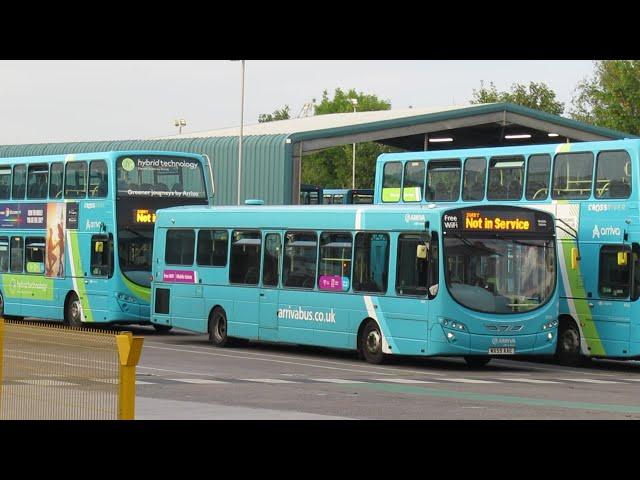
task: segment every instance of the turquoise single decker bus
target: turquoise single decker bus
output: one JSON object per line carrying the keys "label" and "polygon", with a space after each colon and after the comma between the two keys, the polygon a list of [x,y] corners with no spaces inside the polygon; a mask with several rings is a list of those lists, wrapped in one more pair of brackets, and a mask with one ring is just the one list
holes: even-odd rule
{"label": "turquoise single decker bus", "polygon": [[141,151],[118,151],[0,159],[0,314],[9,317],[32,317],[62,321],[76,327],[89,323],[134,323],[149,324],[150,311],[151,255],[156,209],[187,204],[206,205],[211,203],[213,192],[213,177],[208,159],[198,155],[169,152]]}
{"label": "turquoise single decker bus", "polygon": [[545,210],[555,214],[559,246],[559,263],[561,276],[559,330],[556,356],[564,364],[577,365],[591,358],[640,359],[640,200],[638,183],[640,139],[450,150],[382,154],[377,161],[374,200],[375,204],[396,205],[438,204],[463,207],[466,203],[487,205],[508,202],[514,205]]}
{"label": "turquoise single decker bus", "polygon": [[373,189],[323,189],[322,195],[323,199],[322,204],[373,204]]}
{"label": "turquoise single decker bus", "polygon": [[558,313],[555,226],[552,214],[520,207],[500,205],[470,205],[455,209],[431,206],[244,206],[230,207],[182,207],[157,210],[153,256],[152,323],[166,328],[173,327],[209,334],[210,342],[219,347],[244,339],[357,350],[368,362],[381,363],[388,354],[413,355],[462,356],[473,366],[485,365],[494,355],[534,354],[551,355],[555,351]]}

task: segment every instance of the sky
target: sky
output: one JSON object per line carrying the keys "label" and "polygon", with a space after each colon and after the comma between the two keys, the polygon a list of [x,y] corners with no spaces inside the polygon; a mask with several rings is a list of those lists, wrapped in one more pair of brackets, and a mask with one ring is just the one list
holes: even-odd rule
{"label": "sky", "polygon": [[[178,60],[16,61],[0,60],[0,145],[76,141],[141,139],[177,134],[174,119],[184,119],[187,123],[183,133],[237,126],[240,122],[241,98],[241,63],[224,60]],[[325,89],[331,94],[335,88],[354,89],[392,102],[392,108],[449,106],[455,104],[468,104],[474,89],[479,89],[481,81],[494,83],[499,90],[508,90],[513,83],[544,82],[556,92],[558,100],[569,106],[577,83],[593,74],[592,61],[482,61],[389,61],[247,60],[245,66],[244,125],[256,124],[260,113],[271,113],[288,103],[293,118],[298,116],[303,105],[314,98],[319,102]]]}

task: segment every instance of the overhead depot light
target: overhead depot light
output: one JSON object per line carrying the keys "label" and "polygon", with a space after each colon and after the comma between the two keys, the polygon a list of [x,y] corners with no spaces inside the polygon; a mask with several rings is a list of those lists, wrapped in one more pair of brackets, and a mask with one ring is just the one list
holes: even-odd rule
{"label": "overhead depot light", "polygon": [[428,141],[432,143],[448,142],[452,142],[453,140],[453,138],[449,137],[443,137],[441,138],[429,138]]}
{"label": "overhead depot light", "polygon": [[505,139],[527,139],[532,137],[532,135],[530,134],[513,134],[511,135],[505,135]]}
{"label": "overhead depot light", "polygon": [[547,133],[548,137],[559,137],[559,134],[555,133],[548,133],[548,135]]}

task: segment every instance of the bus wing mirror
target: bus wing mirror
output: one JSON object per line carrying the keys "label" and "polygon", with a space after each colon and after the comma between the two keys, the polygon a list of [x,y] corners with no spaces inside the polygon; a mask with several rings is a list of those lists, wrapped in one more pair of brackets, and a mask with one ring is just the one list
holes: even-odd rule
{"label": "bus wing mirror", "polygon": [[624,251],[622,251],[617,253],[617,262],[618,266],[626,266],[628,263],[628,252]]}
{"label": "bus wing mirror", "polygon": [[426,244],[418,244],[417,247],[416,253],[416,257],[420,259],[428,259],[428,249]]}

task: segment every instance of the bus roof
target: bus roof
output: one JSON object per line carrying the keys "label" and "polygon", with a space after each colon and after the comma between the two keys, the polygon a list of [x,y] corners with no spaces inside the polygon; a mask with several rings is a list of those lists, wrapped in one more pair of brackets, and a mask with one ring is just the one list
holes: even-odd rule
{"label": "bus roof", "polygon": [[640,139],[628,139],[603,141],[585,142],[543,144],[529,145],[473,148],[449,150],[438,150],[407,152],[389,153],[381,154],[378,158],[378,162],[383,162],[393,159],[404,160],[426,158],[434,158],[449,159],[461,157],[465,158],[476,156],[483,156],[489,153],[496,156],[509,155],[544,153],[552,154],[557,153],[590,151],[588,150],[613,150],[627,148],[640,149]]}
{"label": "bus roof", "polygon": [[95,157],[111,158],[123,155],[163,155],[193,157],[201,157],[201,155],[194,153],[171,151],[149,150],[113,150],[111,151],[102,151],[83,153],[76,153],[17,157],[8,157],[0,158],[0,164],[15,163],[18,161],[22,162],[35,163],[48,161],[92,160],[99,159]]}

